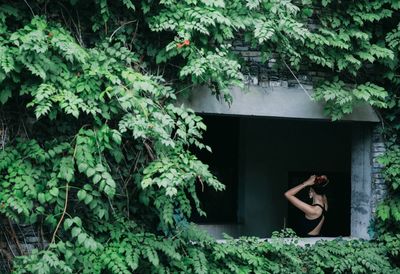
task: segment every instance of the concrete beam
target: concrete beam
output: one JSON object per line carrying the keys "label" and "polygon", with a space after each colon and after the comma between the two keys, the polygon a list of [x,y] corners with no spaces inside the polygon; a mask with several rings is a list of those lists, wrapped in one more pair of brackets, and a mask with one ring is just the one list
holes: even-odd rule
{"label": "concrete beam", "polygon": [[[216,96],[212,94],[207,87],[200,87],[193,90],[188,98],[179,98],[178,104],[182,104],[198,113],[213,114],[238,115],[272,117],[311,119],[326,120],[330,120],[324,113],[324,107],[323,103],[312,101],[303,90],[299,88],[279,87],[269,87],[265,88],[260,86],[249,86],[243,89],[234,86],[231,90],[231,94],[233,98],[233,102],[230,106],[221,98],[219,101]],[[363,104],[355,107],[352,113],[342,120],[372,122],[379,122],[379,119],[374,110],[367,104]],[[312,94],[312,89],[309,89],[309,93]]]}

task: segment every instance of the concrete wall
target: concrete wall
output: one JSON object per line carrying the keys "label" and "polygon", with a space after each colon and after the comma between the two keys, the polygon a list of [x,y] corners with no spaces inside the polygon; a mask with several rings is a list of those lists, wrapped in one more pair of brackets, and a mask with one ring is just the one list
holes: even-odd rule
{"label": "concrete wall", "polygon": [[351,213],[351,236],[368,239],[372,236],[369,228],[371,221],[375,216],[377,206],[387,195],[387,186],[381,173],[382,165],[378,163],[378,158],[385,152],[385,148],[382,136],[379,130],[379,125],[375,126],[368,126],[361,124],[353,126],[352,133],[352,190]]}
{"label": "concrete wall", "polygon": [[371,141],[371,129],[362,125],[354,125],[352,133],[352,165],[351,174],[352,186],[351,190],[352,194],[351,207],[351,235],[356,235],[362,238],[368,238],[368,227],[371,217]]}

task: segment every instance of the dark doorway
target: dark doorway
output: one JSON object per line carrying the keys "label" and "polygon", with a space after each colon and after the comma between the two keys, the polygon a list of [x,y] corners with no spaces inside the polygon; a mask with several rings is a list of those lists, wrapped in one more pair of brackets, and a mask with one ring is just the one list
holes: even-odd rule
{"label": "dark doorway", "polygon": [[208,127],[204,137],[204,143],[211,146],[213,152],[193,150],[200,160],[209,165],[211,171],[226,187],[225,191],[217,192],[210,188],[205,188],[203,193],[200,184],[197,185],[202,208],[207,213],[207,217],[202,217],[195,213],[190,220],[202,225],[218,238],[224,231],[235,237],[245,235],[263,237],[270,237],[271,233],[281,229],[285,226],[295,228],[303,214],[288,203],[283,194],[290,186],[300,183],[314,173],[324,173],[330,177],[332,188],[329,189],[328,196],[330,205],[324,229],[324,236],[350,236],[350,207],[351,185],[350,180],[351,158],[351,123],[329,123],[322,121],[314,121],[279,119],[269,119],[258,117],[241,117],[217,115],[203,115],[204,122]]}
{"label": "dark doorway", "polygon": [[[350,234],[350,213],[351,191],[351,178],[350,173],[342,172],[310,171],[308,172],[289,172],[288,176],[289,182],[289,188],[293,187],[303,182],[308,179],[310,175],[315,174],[320,175],[324,174],[327,175],[330,181],[326,194],[328,201],[328,209],[322,231],[321,232],[322,236],[326,237],[349,236]],[[292,205],[288,205],[288,214],[287,227],[291,228],[295,231],[301,231],[301,223],[304,217],[304,213]],[[307,203],[311,204],[311,201],[308,196],[308,187],[296,195],[298,198]]]}
{"label": "dark doorway", "polygon": [[206,188],[202,191],[201,186],[197,185],[197,191],[201,204],[202,209],[206,212],[207,217],[199,216],[196,211],[191,220],[197,223],[214,224],[225,224],[237,222],[237,213],[238,203],[237,199],[238,183],[238,152],[239,130],[239,119],[235,117],[204,116],[203,121],[208,126],[204,136],[203,142],[211,147],[213,152],[211,153],[205,150],[193,150],[197,157],[204,163],[208,164],[211,172],[227,187],[223,192],[216,192],[214,189]]}

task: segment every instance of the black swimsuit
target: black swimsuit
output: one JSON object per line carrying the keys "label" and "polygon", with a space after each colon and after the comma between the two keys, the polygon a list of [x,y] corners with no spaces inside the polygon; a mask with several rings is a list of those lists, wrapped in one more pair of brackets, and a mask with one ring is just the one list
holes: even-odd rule
{"label": "black swimsuit", "polygon": [[322,212],[320,216],[318,218],[310,220],[306,218],[303,219],[302,229],[301,234],[300,236],[307,237],[318,237],[320,236],[320,232],[318,235],[308,235],[308,233],[315,229],[321,221],[322,219],[325,215],[326,211],[324,207],[319,204],[314,204],[311,206],[320,206],[318,207],[322,208]]}

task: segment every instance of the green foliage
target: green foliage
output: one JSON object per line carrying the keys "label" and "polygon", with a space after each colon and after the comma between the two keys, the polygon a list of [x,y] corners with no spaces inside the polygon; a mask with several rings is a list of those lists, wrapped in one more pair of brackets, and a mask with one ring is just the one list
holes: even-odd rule
{"label": "green foliage", "polygon": [[[2,84],[9,92],[1,98],[5,109],[12,108],[17,100],[28,108],[26,113],[30,126],[24,137],[10,140],[5,149],[1,151],[0,172],[0,192],[1,202],[0,213],[15,222],[44,225],[51,233],[49,249],[33,253],[16,261],[16,273],[72,273],[84,268],[84,273],[99,273],[104,270],[113,273],[129,273],[138,269],[161,269],[161,262],[169,261],[164,256],[179,260],[174,241],[159,236],[174,233],[177,220],[172,218],[176,211],[183,220],[191,215],[192,207],[189,197],[194,200],[195,208],[202,213],[195,191],[195,183],[221,190],[223,186],[189,150],[192,145],[202,149],[211,149],[200,142],[205,126],[192,111],[174,105],[175,96],[172,88],[162,84],[162,78],[145,75],[137,65],[137,57],[121,43],[98,42],[93,48],[84,48],[58,23],[50,22],[45,18],[36,16],[20,28],[5,28],[0,41],[2,56],[7,62],[2,67]],[[102,0],[102,18],[106,22],[108,13]],[[144,183],[147,178],[153,180],[157,186],[146,187]],[[133,256],[126,261],[125,256]]]}
{"label": "green foliage", "polygon": [[380,238],[382,241],[386,246],[390,255],[397,261],[397,264],[399,262],[400,248],[400,234],[388,233],[384,233]]}
{"label": "green foliage", "polygon": [[[389,236],[389,235],[395,233],[399,233],[400,229],[399,223],[400,219],[400,199],[399,195],[400,177],[400,166],[399,162],[400,154],[400,150],[397,144],[395,144],[387,148],[389,149],[378,159],[379,163],[383,166],[382,174],[388,186],[388,190],[390,194],[377,208],[377,216],[378,222],[376,230],[379,232],[387,232],[389,233],[388,237],[384,236],[386,242]],[[396,253],[396,256],[400,255]]]}
{"label": "green foliage", "polygon": [[59,259],[58,254],[57,254],[50,250],[45,250],[39,251],[34,249],[29,256],[19,257],[16,262],[16,267],[13,272],[18,274],[31,273],[39,274],[62,273],[73,273],[73,271],[70,266],[69,267],[65,261]]}
{"label": "green foliage", "polygon": [[400,147],[397,145],[393,145],[378,159],[379,163],[384,166],[383,170],[382,171],[382,175],[384,176],[385,180],[393,191],[396,191],[400,186],[400,164],[398,160],[400,157]]}
{"label": "green foliage", "polygon": [[[1,170],[1,187],[0,195],[6,206],[0,208],[1,213],[14,220],[32,224],[37,222],[39,216],[46,217],[45,221],[52,225],[56,224],[54,216],[60,213],[64,204],[65,190],[62,183],[67,179],[72,179],[70,172],[64,173],[69,164],[67,161],[72,159],[68,157],[63,158],[63,153],[72,152],[69,143],[61,142],[57,144],[53,142],[48,142],[44,145],[44,149],[34,140],[17,139],[14,147],[9,147],[0,152],[2,161]],[[52,215],[47,215],[44,208],[51,205],[54,211]]]}
{"label": "green foliage", "polygon": [[333,241],[322,241],[306,250],[306,272],[309,273],[396,273],[397,270],[393,269],[387,257],[387,248],[383,244],[364,241],[351,241],[338,239]]}
{"label": "green foliage", "polygon": [[295,69],[315,69],[325,71],[327,76],[316,86],[315,99],[325,102],[326,113],[336,120],[351,112],[355,105],[365,102],[377,108],[390,108],[385,114],[395,129],[399,128],[397,107],[400,103],[396,92],[399,86],[399,42],[398,1],[261,1],[257,0],[211,1],[149,1],[64,0],[60,1],[15,1],[0,5],[0,94],[1,112],[19,122],[10,126],[12,135],[4,150],[0,150],[0,214],[15,222],[35,225],[51,232],[46,237],[49,247],[15,259],[14,273],[329,273],[392,273],[391,261],[398,263],[399,246],[398,223],[400,219],[398,149],[395,145],[381,160],[392,195],[377,210],[378,227],[387,233],[380,237],[380,242],[346,241],[321,242],[313,246],[299,247],[291,231],[276,233],[270,243],[255,238],[227,239],[225,243],[218,243],[186,221],[195,209],[204,216],[196,191],[196,185],[222,191],[224,187],[190,151],[191,147],[212,150],[200,141],[206,127],[193,111],[177,106],[176,94],[195,85],[206,85],[229,101],[229,87],[242,84],[241,64],[246,61],[233,50],[234,39],[241,39],[267,57],[273,54],[280,63],[287,63]]}
{"label": "green foliage", "polygon": [[[215,53],[209,51],[206,53],[202,49],[197,52],[194,52],[195,57],[190,58],[185,66],[181,69],[180,74],[181,77],[192,76],[192,82],[196,84],[211,83],[211,88],[216,91],[221,90],[223,93],[225,100],[231,101],[229,90],[228,88],[234,85],[239,86],[243,86],[242,74],[239,72],[240,66],[236,60],[232,60],[228,58],[227,46],[224,46],[220,49],[216,48]],[[220,86],[213,86],[212,83],[218,84]],[[222,70],[221,68],[227,68]]]}
{"label": "green foliage", "polygon": [[347,86],[343,81],[337,80],[333,82],[326,82],[315,90],[314,99],[318,101],[325,101],[325,110],[326,114],[331,116],[332,120],[339,120],[352,112],[353,107],[362,102],[365,102],[372,106],[380,108],[386,108],[387,104],[386,99],[388,95],[387,91],[383,88],[369,82],[355,86]]}
{"label": "green foliage", "polygon": [[305,25],[297,20],[301,17],[298,7],[289,1],[163,1],[161,6],[155,5],[148,8],[155,14],[147,19],[151,30],[160,33],[174,33],[174,38],[163,46],[156,54],[157,63],[175,60],[179,57],[184,59],[184,63],[178,74],[182,80],[189,79],[191,83],[208,85],[214,92],[223,94],[226,100],[230,100],[228,88],[233,85],[242,85],[242,77],[238,60],[241,56],[236,56],[230,46],[230,41],[243,34],[250,44],[260,47],[262,51],[269,52],[277,51],[290,57],[293,62],[299,62],[299,55],[292,44],[303,44],[309,32]]}
{"label": "green foliage", "polygon": [[[164,229],[169,225],[174,225],[174,209],[179,208],[179,210],[187,216],[191,217],[192,207],[188,196],[190,196],[199,210],[200,206],[200,202],[197,196],[195,186],[195,182],[203,184],[203,181],[207,181],[209,185],[218,190],[223,190],[224,186],[216,180],[214,176],[208,171],[208,167],[195,158],[197,157],[190,154],[177,153],[177,151],[162,156],[160,159],[149,164],[143,172],[144,175],[139,186],[144,190],[139,198],[145,203],[150,206],[149,201],[154,201],[153,205],[162,217],[162,225]],[[198,210],[201,215],[205,215],[204,211]]]}
{"label": "green foliage", "polygon": [[[151,272],[220,273],[395,273],[386,256],[386,249],[384,245],[371,242],[352,240],[321,241],[312,246],[301,247],[289,243],[283,238],[273,238],[271,242],[263,241],[257,238],[247,237],[236,239],[227,238],[224,243],[218,243],[205,239],[201,233],[189,227],[185,228],[185,232],[174,238],[164,239],[153,234],[138,232],[138,227],[134,224],[119,219],[112,225],[100,225],[101,231],[110,231],[110,237],[102,249],[90,251],[72,247],[70,243],[65,244],[61,242],[53,246],[54,252],[48,251],[35,252],[28,257],[20,257],[21,264],[32,268],[32,273],[53,273],[64,268],[64,273],[71,273],[55,254],[65,254],[66,261],[71,265],[79,262],[83,266],[81,273],[114,273]],[[35,268],[42,263],[49,264],[44,267],[42,272]],[[18,267],[15,273],[26,273],[24,269]],[[193,239],[192,243],[183,244],[183,239]],[[281,235],[291,236],[294,234],[285,232]],[[45,256],[51,256],[52,261],[48,262]],[[187,256],[181,256],[181,251]],[[54,268],[49,270],[49,266]]]}

